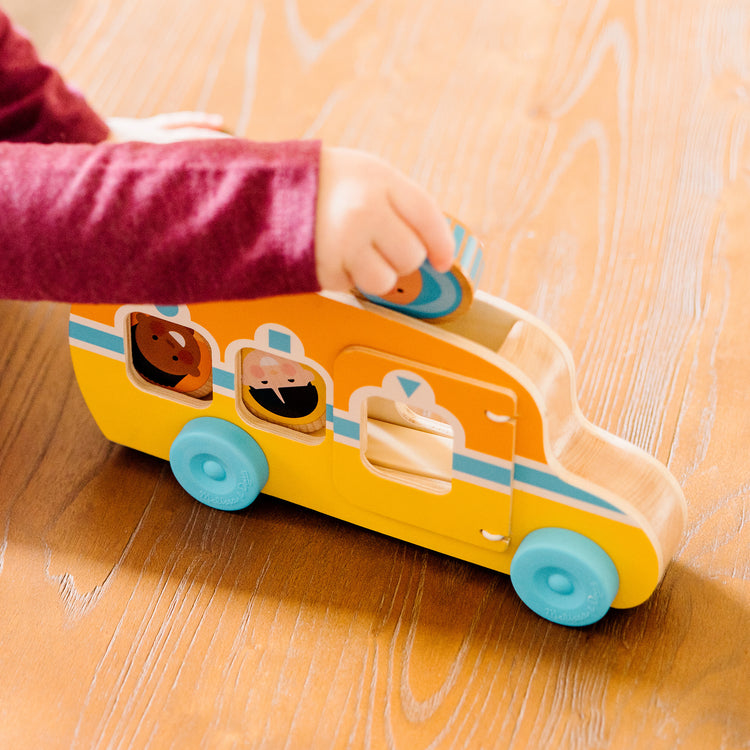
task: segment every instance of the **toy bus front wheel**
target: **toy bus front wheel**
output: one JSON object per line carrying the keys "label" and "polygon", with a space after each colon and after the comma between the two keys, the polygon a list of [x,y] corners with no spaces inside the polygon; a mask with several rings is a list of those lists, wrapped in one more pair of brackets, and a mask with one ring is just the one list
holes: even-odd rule
{"label": "toy bus front wheel", "polygon": [[537,614],[555,623],[570,626],[584,626],[596,622],[606,614],[619,588],[619,577],[616,567],[607,553],[589,538],[571,530],[560,528],[544,528],[533,531],[523,539],[511,562],[510,576],[512,585],[523,602]]}
{"label": "toy bus front wheel", "polygon": [[213,508],[230,511],[243,509],[251,504],[262,490],[268,480],[269,474],[268,462],[262,450],[255,440],[237,425],[218,418],[202,417],[193,420],[186,424],[173,442],[170,451],[170,464],[177,481],[196,500]]}

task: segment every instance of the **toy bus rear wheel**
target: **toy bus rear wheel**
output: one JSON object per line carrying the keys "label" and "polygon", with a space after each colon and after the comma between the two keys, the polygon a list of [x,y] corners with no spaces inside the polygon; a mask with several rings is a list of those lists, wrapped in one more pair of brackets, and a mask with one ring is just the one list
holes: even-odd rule
{"label": "toy bus rear wheel", "polygon": [[198,501],[213,508],[231,511],[243,509],[251,504],[262,490],[269,477],[268,463],[262,450],[255,440],[237,425],[218,418],[202,417],[193,420],[186,425],[174,440],[170,449],[170,464],[175,477],[183,488]]}
{"label": "toy bus rear wheel", "polygon": [[511,562],[510,577],[517,594],[528,607],[544,618],[559,624],[571,626],[584,626],[596,622],[607,613],[619,587],[619,577],[616,567],[605,551],[589,538],[571,530],[559,528],[545,528],[533,531],[523,539]]}

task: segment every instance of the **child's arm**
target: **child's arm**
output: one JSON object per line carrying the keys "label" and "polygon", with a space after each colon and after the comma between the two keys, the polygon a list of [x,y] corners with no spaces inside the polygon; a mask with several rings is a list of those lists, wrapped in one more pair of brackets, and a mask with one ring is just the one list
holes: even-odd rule
{"label": "child's arm", "polygon": [[[323,147],[320,162],[315,236],[316,256],[316,274],[321,287],[330,290],[347,290],[356,287],[367,294],[380,295],[392,290],[398,277],[408,275],[428,259],[438,271],[448,271],[453,258],[453,238],[440,208],[428,193],[385,162],[363,152],[344,148]],[[226,137],[221,116],[194,112],[179,112],[140,119],[108,118],[112,141],[143,141],[166,143],[189,139]]]}
{"label": "child's arm", "polygon": [[398,275],[409,273],[427,256],[438,269],[448,268],[453,246],[445,221],[434,203],[421,189],[385,163],[359,152],[323,149],[315,142],[260,144],[230,138],[169,144],[140,143],[85,145],[0,144],[0,298],[123,303],[128,302],[183,303],[348,288],[354,283],[367,293],[387,293]]}
{"label": "child's arm", "polygon": [[56,142],[72,143],[77,142],[95,143],[105,139],[109,131],[107,125],[88,105],[80,94],[66,85],[56,70],[40,61],[30,41],[18,28],[14,27],[7,16],[0,10],[0,141],[49,143]]}
{"label": "child's arm", "polygon": [[315,272],[314,237],[320,144],[314,142],[256,143],[228,138],[161,144],[142,143],[64,144],[0,144],[0,298],[96,303],[147,302],[169,304],[236,299],[319,290]]}

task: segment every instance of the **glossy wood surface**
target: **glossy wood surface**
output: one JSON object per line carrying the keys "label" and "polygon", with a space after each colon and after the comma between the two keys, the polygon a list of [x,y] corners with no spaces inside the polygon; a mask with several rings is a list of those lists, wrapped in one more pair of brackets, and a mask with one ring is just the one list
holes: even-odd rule
{"label": "glossy wood surface", "polygon": [[180,108],[221,112],[238,134],[258,139],[314,137],[375,152],[409,173],[484,239],[488,263],[481,287],[537,313],[568,341],[579,371],[577,390],[584,411],[595,423],[639,445],[669,465],[689,499],[689,528],[662,585],[650,601],[635,610],[612,612],[596,626],[574,631],[549,624],[523,608],[507,578],[263,497],[245,513],[225,514],[197,505],[177,486],[166,463],[108,443],[93,424],[71,374],[63,305],[0,303],[0,748],[687,748],[719,750],[750,747],[750,345],[750,5],[745,1],[383,0],[66,0],[13,0],[46,52],[107,115],[146,115]]}

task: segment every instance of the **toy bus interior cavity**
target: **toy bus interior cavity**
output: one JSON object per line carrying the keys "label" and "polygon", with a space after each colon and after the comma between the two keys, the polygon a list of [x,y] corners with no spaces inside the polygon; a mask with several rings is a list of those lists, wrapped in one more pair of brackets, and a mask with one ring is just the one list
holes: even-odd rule
{"label": "toy bus interior cavity", "polygon": [[564,344],[547,326],[524,311],[474,288],[483,263],[480,244],[460,223],[452,222],[456,248],[452,271],[439,275],[427,264],[381,299],[355,294],[314,294],[185,306],[74,306],[70,320],[70,343],[75,372],[88,407],[104,434],[111,440],[168,460],[178,481],[192,497],[217,509],[238,510],[247,507],[261,491],[382,533],[508,574],[525,605],[552,622],[578,626],[597,622],[611,607],[628,608],[644,602],[658,586],[685,526],[685,503],[680,487],[665,467],[646,453],[585,421],[576,403],[572,357]]}

